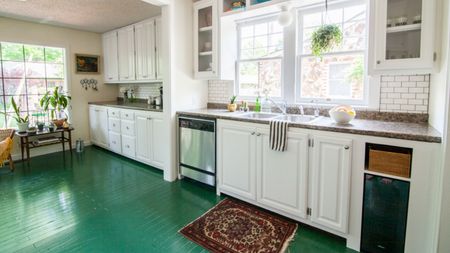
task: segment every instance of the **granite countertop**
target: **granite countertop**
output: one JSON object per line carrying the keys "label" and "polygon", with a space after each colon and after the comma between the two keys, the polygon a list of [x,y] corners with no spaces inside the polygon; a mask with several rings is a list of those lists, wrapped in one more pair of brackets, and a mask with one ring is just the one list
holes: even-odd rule
{"label": "granite countertop", "polygon": [[113,107],[121,108],[125,109],[140,110],[152,111],[159,112],[163,112],[163,110],[162,106],[150,105],[146,103],[138,102],[132,102],[134,103],[119,101],[107,101],[103,102],[89,102],[89,104]]}
{"label": "granite countertop", "polygon": [[[353,134],[374,136],[409,140],[416,141],[438,143],[442,142],[441,134],[427,123],[414,123],[392,122],[373,120],[354,119],[349,125],[338,125],[330,117],[322,117],[311,123],[290,123],[289,126],[294,127],[317,130],[329,131]],[[268,124],[271,121],[267,119],[251,119],[240,117],[245,112],[228,112],[227,110],[219,109],[198,109],[200,110],[186,111],[179,111],[178,115],[208,118],[236,120],[248,122]]]}

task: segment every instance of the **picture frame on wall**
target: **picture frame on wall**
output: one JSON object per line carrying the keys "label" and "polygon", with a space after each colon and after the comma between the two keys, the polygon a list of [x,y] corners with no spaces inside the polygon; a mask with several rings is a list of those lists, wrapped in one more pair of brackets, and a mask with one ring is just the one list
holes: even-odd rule
{"label": "picture frame on wall", "polygon": [[100,56],[96,55],[76,54],[75,55],[75,64],[76,68],[75,72],[78,74],[100,74]]}

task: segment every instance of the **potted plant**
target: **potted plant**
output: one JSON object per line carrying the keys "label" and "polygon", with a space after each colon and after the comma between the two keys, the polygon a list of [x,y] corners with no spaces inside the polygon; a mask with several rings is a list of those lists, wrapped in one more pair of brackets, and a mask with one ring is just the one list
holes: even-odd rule
{"label": "potted plant", "polygon": [[70,103],[71,97],[59,91],[59,87],[55,87],[54,92],[48,92],[42,97],[40,101],[40,105],[44,111],[50,111],[52,120],[56,127],[61,128],[66,120],[67,120],[66,115],[64,111]]}
{"label": "potted plant", "polygon": [[15,116],[13,116],[16,121],[17,121],[18,131],[18,132],[22,133],[27,131],[29,126],[29,115],[27,115],[24,117],[23,118],[20,114],[20,107],[18,106],[17,105],[13,97],[11,97],[11,104],[14,110]]}
{"label": "potted plant", "polygon": [[326,53],[342,42],[342,37],[343,37],[341,29],[336,25],[332,24],[328,24],[322,26],[316,30],[312,33],[311,42],[311,50],[313,55],[320,57],[322,57],[323,53]]}
{"label": "potted plant", "polygon": [[236,100],[237,96],[235,95],[234,95],[230,98],[230,102],[227,106],[228,111],[233,112],[235,112],[237,108]]}

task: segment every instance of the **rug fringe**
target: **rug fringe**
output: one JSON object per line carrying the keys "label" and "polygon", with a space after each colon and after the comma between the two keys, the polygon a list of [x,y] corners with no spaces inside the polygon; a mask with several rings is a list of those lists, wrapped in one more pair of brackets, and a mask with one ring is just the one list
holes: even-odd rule
{"label": "rug fringe", "polygon": [[288,247],[291,242],[293,241],[296,234],[296,232],[298,228],[298,223],[297,223],[295,228],[292,233],[293,234],[289,236],[283,245],[281,249],[280,253],[284,253]]}

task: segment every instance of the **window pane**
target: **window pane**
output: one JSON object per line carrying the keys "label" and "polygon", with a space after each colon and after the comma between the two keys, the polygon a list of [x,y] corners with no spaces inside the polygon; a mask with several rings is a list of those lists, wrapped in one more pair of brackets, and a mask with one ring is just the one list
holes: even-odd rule
{"label": "window pane", "polygon": [[46,47],[45,50],[45,54],[46,62],[49,63],[64,63],[64,50],[60,48],[56,48]]}
{"label": "window pane", "polygon": [[47,80],[47,90],[49,91],[53,91],[55,87],[64,87],[64,80]]}
{"label": "window pane", "polygon": [[264,23],[260,24],[256,24],[254,30],[255,28],[255,34],[253,35],[257,36],[262,35],[266,35],[268,32],[268,25],[267,23]]}
{"label": "window pane", "polygon": [[17,95],[26,94],[25,80],[23,79],[4,79],[4,85],[5,95]]}
{"label": "window pane", "polygon": [[22,78],[24,75],[24,64],[23,62],[19,62],[3,61],[2,66],[3,64],[3,76],[7,78],[9,77],[14,78]]}
{"label": "window pane", "polygon": [[27,82],[27,86],[28,94],[33,95],[42,95],[46,93],[46,84],[45,79],[28,79]]}
{"label": "window pane", "polygon": [[23,49],[23,45],[19,44],[11,43],[6,43],[2,42],[1,45],[2,56],[2,60],[17,61],[22,61],[24,60]]}
{"label": "window pane", "polygon": [[21,112],[25,112],[27,111],[27,107],[26,96],[20,95],[22,96],[5,96],[6,110],[8,112],[14,112],[14,109],[11,103],[11,97],[14,97],[14,99]]}
{"label": "window pane", "polygon": [[301,63],[302,68],[301,77],[301,98],[306,99],[351,99],[362,100],[364,97],[364,57],[361,53],[360,55],[352,55],[324,56],[321,60],[315,57],[303,57]]}
{"label": "window pane", "polygon": [[45,78],[45,64],[43,63],[34,63],[28,62],[24,65],[26,65],[26,77],[31,78]]}
{"label": "window pane", "polygon": [[25,56],[25,61],[30,62],[44,62],[44,47],[38,46],[26,45],[24,46]]}
{"label": "window pane", "polygon": [[254,27],[252,26],[243,26],[241,29],[241,38],[245,38],[248,37],[252,38],[254,35],[253,30],[254,32]]}
{"label": "window pane", "polygon": [[318,27],[322,25],[322,13],[320,12],[316,13],[314,13],[306,15],[303,18],[303,26],[306,27]]}
{"label": "window pane", "polygon": [[47,78],[62,78],[64,77],[64,73],[63,66],[62,64],[46,64],[46,68]]}
{"label": "window pane", "polygon": [[244,62],[240,63],[239,68],[239,95],[244,96],[253,96],[257,95],[257,92],[260,92],[266,89],[269,91],[269,95],[273,97],[281,97],[281,59],[274,60],[265,60],[250,62]]}
{"label": "window pane", "polygon": [[38,95],[29,95],[28,98],[28,110],[31,111],[36,111],[41,110],[41,108],[39,104],[40,96]]}

